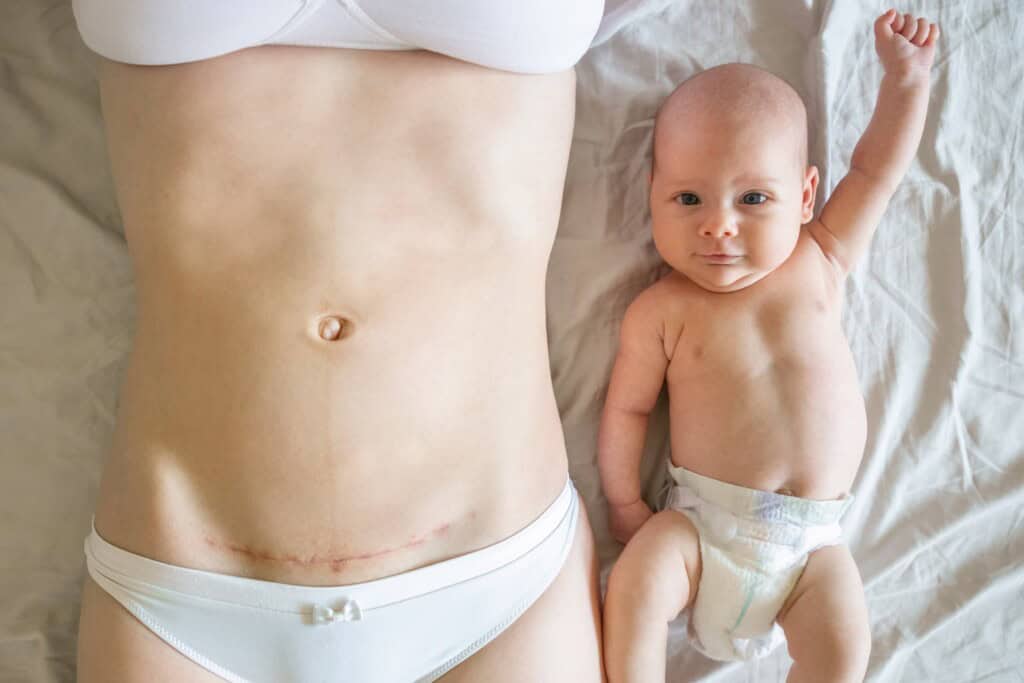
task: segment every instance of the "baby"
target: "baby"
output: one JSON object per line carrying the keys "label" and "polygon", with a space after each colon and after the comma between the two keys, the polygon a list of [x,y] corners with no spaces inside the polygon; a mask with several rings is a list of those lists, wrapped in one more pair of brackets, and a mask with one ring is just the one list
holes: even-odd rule
{"label": "baby", "polygon": [[[874,22],[875,46],[885,72],[872,119],[852,155],[851,168],[815,220],[812,216],[819,174],[807,161],[806,113],[798,94],[782,80],[758,68],[734,63],[710,69],[684,82],[665,100],[656,117],[650,197],[654,244],[673,271],[639,294],[626,311],[599,434],[599,462],[613,536],[628,543],[610,574],[605,605],[606,664],[611,683],[665,681],[667,623],[690,606],[689,636],[697,650],[719,660],[759,658],[785,639],[793,662],[788,681],[862,681],[870,652],[870,633],[862,582],[839,527],[865,444],[866,418],[854,363],[842,331],[840,312],[844,281],[867,246],[887,204],[915,154],[925,120],[938,26],[891,10]],[[655,515],[641,498],[639,467],[648,418],[665,380],[669,389],[672,487],[665,510]]]}

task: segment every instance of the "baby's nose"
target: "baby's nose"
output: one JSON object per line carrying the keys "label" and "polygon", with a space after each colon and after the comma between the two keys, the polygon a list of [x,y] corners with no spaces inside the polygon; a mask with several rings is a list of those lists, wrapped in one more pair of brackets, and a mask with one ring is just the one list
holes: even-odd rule
{"label": "baby's nose", "polygon": [[701,234],[704,236],[718,238],[735,236],[737,232],[736,224],[732,218],[724,213],[721,213],[711,217],[701,225]]}

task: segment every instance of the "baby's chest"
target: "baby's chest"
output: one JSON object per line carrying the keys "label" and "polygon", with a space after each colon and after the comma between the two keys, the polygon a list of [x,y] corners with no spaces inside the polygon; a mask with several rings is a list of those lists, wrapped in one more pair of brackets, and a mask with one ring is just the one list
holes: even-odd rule
{"label": "baby's chest", "polygon": [[713,375],[722,378],[752,377],[776,370],[798,371],[803,368],[819,367],[831,357],[842,354],[846,347],[840,323],[839,303],[822,288],[809,285],[772,291],[750,292],[741,297],[723,296],[703,298],[698,304],[689,308],[669,366],[669,378]]}

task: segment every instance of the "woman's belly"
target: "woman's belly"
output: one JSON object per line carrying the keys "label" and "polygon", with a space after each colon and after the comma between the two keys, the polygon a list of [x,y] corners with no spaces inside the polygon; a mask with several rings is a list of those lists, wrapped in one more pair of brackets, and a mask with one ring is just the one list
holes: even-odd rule
{"label": "woman's belly", "polygon": [[[421,52],[373,56],[345,50],[262,48],[199,64],[141,72],[136,68],[107,64],[102,83],[112,162],[128,241],[136,269],[138,316],[135,343],[120,397],[117,428],[97,507],[96,529],[113,544],[174,564],[292,583],[344,584],[396,573],[494,543],[529,523],[565,484],[565,451],[549,374],[544,313],[544,275],[557,220],[572,123],[572,74],[538,78],[500,74]],[[323,339],[320,323],[333,318],[344,322],[339,339]]]}

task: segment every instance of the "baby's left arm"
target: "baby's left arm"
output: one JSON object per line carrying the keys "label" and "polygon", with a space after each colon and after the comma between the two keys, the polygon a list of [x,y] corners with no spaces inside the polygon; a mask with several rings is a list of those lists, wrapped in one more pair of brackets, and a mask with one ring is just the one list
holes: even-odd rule
{"label": "baby's left arm", "polygon": [[916,153],[925,122],[930,86],[930,75],[939,29],[935,24],[890,10],[874,21],[875,47],[885,71],[872,119],[852,154],[850,170],[838,185],[824,207],[818,221],[810,226],[811,232],[822,248],[845,273],[849,273],[868,245],[889,201]]}

